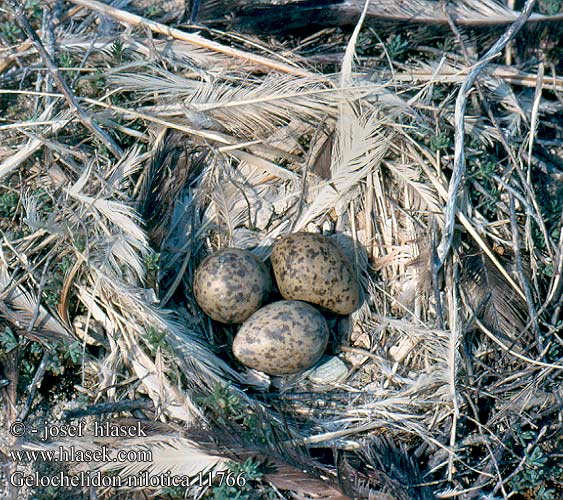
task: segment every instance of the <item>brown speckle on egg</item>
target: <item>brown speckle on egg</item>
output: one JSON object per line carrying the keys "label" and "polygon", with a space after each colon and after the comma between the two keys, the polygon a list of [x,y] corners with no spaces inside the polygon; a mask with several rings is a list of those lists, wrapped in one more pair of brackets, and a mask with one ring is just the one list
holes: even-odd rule
{"label": "brown speckle on egg", "polygon": [[193,291],[196,301],[204,312],[214,320],[224,323],[241,323],[262,306],[268,297],[271,289],[271,281],[269,273],[265,265],[255,256],[250,251],[232,248],[227,248],[218,251],[207,257],[198,267],[195,273]]}
{"label": "brown speckle on egg", "polygon": [[240,362],[248,367],[273,375],[287,375],[297,373],[311,367],[319,360],[326,348],[329,336],[329,331],[326,321],[320,312],[311,305],[304,302],[283,300],[268,305],[260,309],[244,322],[233,341],[233,354]]}

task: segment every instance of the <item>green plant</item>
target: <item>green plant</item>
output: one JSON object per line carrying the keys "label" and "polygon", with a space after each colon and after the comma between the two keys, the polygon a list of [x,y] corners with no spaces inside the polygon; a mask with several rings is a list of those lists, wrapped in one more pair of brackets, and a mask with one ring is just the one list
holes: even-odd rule
{"label": "green plant", "polygon": [[267,445],[275,440],[275,433],[276,429],[279,424],[268,419],[257,413],[255,409],[245,404],[237,394],[233,390],[229,384],[217,384],[214,388],[212,393],[207,396],[198,399],[198,403],[210,413],[210,416],[217,424],[230,427],[236,426],[236,432],[247,441],[259,445]]}
{"label": "green plant", "polygon": [[63,275],[67,273],[72,267],[73,266],[75,261],[73,257],[69,255],[65,255],[57,265],[58,269],[62,272]]}
{"label": "green plant", "polygon": [[15,349],[19,344],[18,340],[12,330],[7,326],[6,326],[0,335],[0,342],[3,352],[8,353]]}
{"label": "green plant", "polygon": [[536,442],[536,433],[532,431],[517,431],[517,440],[524,453],[524,460],[520,469],[516,475],[511,480],[511,485],[516,492],[524,494],[528,498],[533,498],[539,500],[554,500],[556,497],[556,490],[548,485],[548,482],[561,475],[561,470],[560,466],[550,463],[549,457],[540,444]]}
{"label": "green plant", "polygon": [[243,408],[240,400],[238,396],[234,394],[229,384],[216,384],[212,393],[208,396],[200,399],[200,403],[221,418],[239,418],[243,413]]}
{"label": "green plant", "polygon": [[86,248],[86,238],[80,235],[76,235],[74,238],[73,243],[76,250],[83,253]]}
{"label": "green plant", "polygon": [[404,36],[400,34],[395,34],[390,37],[386,45],[386,48],[390,58],[395,59],[404,54],[409,48],[409,42]]}
{"label": "green plant", "polygon": [[123,61],[124,54],[125,52],[125,48],[121,39],[117,38],[112,44],[110,49],[112,57],[115,61],[119,63]]}
{"label": "green plant", "polygon": [[47,364],[46,371],[56,376],[61,376],[64,372],[64,366],[60,359],[58,355],[53,355],[55,356],[52,356]]}
{"label": "green plant", "polygon": [[11,191],[9,191],[0,195],[0,216],[7,217],[12,216],[19,202],[19,198],[17,194]]}
{"label": "green plant", "polygon": [[28,359],[23,357],[20,364],[19,377],[18,383],[19,381],[20,388],[27,388],[31,382],[33,378],[35,371],[35,364]]}
{"label": "green plant", "polygon": [[260,498],[264,498],[264,496],[256,497],[256,485],[250,483],[255,483],[261,480],[263,476],[262,467],[260,463],[254,458],[248,458],[242,463],[238,463],[234,462],[229,464],[224,475],[220,476],[220,485],[212,487],[212,496],[213,500],[248,500]]}
{"label": "green plant", "polygon": [[10,43],[15,44],[18,40],[21,34],[21,30],[14,22],[10,21],[6,21],[0,25],[0,32],[3,37]]}
{"label": "green plant", "polygon": [[161,16],[162,12],[161,8],[156,5],[149,5],[145,10],[145,17],[151,18],[152,17],[156,17]]}
{"label": "green plant", "polygon": [[369,56],[374,54],[376,46],[376,40],[374,40],[373,35],[369,32],[363,31],[359,34],[356,46],[356,50],[359,55],[364,56]]}
{"label": "green plant", "polygon": [[56,308],[59,303],[60,299],[60,295],[62,288],[62,282],[58,279],[54,279],[49,282],[45,286],[42,293],[42,297],[46,305],[52,308]]}
{"label": "green plant", "polygon": [[438,150],[442,150],[447,148],[451,145],[451,140],[448,134],[444,132],[437,132],[436,134],[430,137],[429,146],[432,151],[437,152]]}
{"label": "green plant", "polygon": [[93,73],[92,77],[88,77],[91,81],[93,89],[94,88],[95,88],[97,92],[103,92],[106,87],[106,80],[102,71],[98,70],[97,70]]}
{"label": "green plant", "polygon": [[28,13],[28,14],[31,18],[40,19],[42,14],[43,9],[41,5],[41,0],[26,0],[25,5],[25,9]]}
{"label": "green plant", "polygon": [[455,39],[450,37],[451,38],[445,38],[436,43],[436,47],[440,50],[446,52],[450,52],[454,50],[456,46],[456,41]]}
{"label": "green plant", "polygon": [[32,194],[36,199],[38,208],[43,212],[48,214],[53,212],[55,208],[53,201],[49,193],[46,189],[42,188],[37,188],[39,189],[34,190]]}
{"label": "green plant", "polygon": [[162,495],[173,499],[183,499],[187,498],[186,495],[186,488],[182,487],[165,487],[162,491]]}
{"label": "green plant", "polygon": [[56,307],[59,303],[65,275],[74,263],[74,259],[71,255],[66,255],[53,266],[50,278],[44,288],[42,296],[46,304],[52,308]]}
{"label": "green plant", "polygon": [[63,493],[60,488],[52,486],[48,486],[42,490],[33,496],[33,500],[57,500],[61,498],[61,494]]}
{"label": "green plant", "polygon": [[563,0],[541,0],[539,3],[539,11],[547,15],[554,15],[558,14],[561,10],[563,6]]}
{"label": "green plant", "polygon": [[485,181],[489,182],[491,178],[495,173],[497,168],[497,164],[492,161],[488,160],[489,161],[476,161],[474,170],[474,174],[477,179],[481,181]]}
{"label": "green plant", "polygon": [[[28,340],[24,337],[20,338],[19,342],[7,327],[0,336],[0,342],[5,352],[12,350],[18,345],[20,346],[19,378],[18,381],[19,390],[24,391],[28,388],[41,362],[47,348],[38,342]],[[82,345],[77,341],[59,343],[50,349],[50,355],[46,367],[46,372],[50,373],[56,376],[61,375],[70,367],[78,365],[82,355]]]}
{"label": "green plant", "polygon": [[143,338],[152,355],[154,356],[159,348],[162,350],[167,350],[170,348],[166,342],[167,331],[165,330],[159,329],[151,325],[147,327],[145,334],[144,333]]}
{"label": "green plant", "polygon": [[59,66],[65,68],[69,68],[73,66],[73,57],[71,53],[67,51],[63,51],[58,55]]}
{"label": "green plant", "polygon": [[543,267],[540,270],[541,273],[548,278],[552,278],[554,275],[554,269],[553,264],[548,264]]}
{"label": "green plant", "polygon": [[490,217],[494,217],[495,212],[496,213],[499,196],[499,190],[496,185],[492,185],[488,191],[491,197],[484,200],[482,204],[482,209],[485,216]]}
{"label": "green plant", "polygon": [[77,364],[81,361],[83,349],[81,343],[77,341],[73,341],[67,346],[65,348],[63,352],[63,357],[68,360],[73,364]]}
{"label": "green plant", "polygon": [[144,261],[147,271],[158,271],[160,267],[160,260],[161,254],[159,253],[152,253],[144,257]]}
{"label": "green plant", "polygon": [[[82,358],[82,344],[76,340],[71,342],[64,342],[57,345],[55,349],[51,352],[51,356],[47,366],[46,370],[54,375],[62,375],[67,367],[79,364]],[[43,349],[38,345],[39,349],[39,353],[42,353]],[[37,360],[40,358],[37,355]]]}

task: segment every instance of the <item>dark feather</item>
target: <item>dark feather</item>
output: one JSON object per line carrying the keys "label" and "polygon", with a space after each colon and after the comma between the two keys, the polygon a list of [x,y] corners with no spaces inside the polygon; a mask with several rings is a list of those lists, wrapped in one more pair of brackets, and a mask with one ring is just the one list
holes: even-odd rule
{"label": "dark feather", "polygon": [[187,147],[185,137],[175,132],[169,132],[156,152],[147,170],[142,191],[139,197],[143,202],[140,211],[145,220],[151,242],[155,248],[160,249],[163,239],[167,233],[176,201],[180,193],[190,178],[197,176],[201,170],[205,155],[192,151],[192,147]]}
{"label": "dark feather", "polygon": [[356,495],[368,498],[386,498],[398,500],[435,500],[435,496],[428,487],[422,486],[423,480],[418,466],[410,456],[404,447],[399,447],[389,439],[381,437],[374,437],[365,441],[357,452],[344,455],[339,462],[339,476],[346,492],[351,491]]}
{"label": "dark feather", "polygon": [[[298,30],[306,28],[310,30],[321,27],[336,26],[354,26],[363,10],[364,0],[287,0],[270,4],[257,0],[243,0],[222,2],[212,1],[204,2],[200,11],[200,19],[210,22],[226,21],[233,24],[238,30],[270,33],[278,31]],[[380,0],[369,5],[365,22],[376,21],[427,24],[448,26],[448,19],[439,0]],[[520,13],[494,0],[459,0],[455,2],[449,2],[448,12],[457,25],[480,27],[501,26],[514,22]],[[533,14],[528,22],[532,24],[549,23],[563,21],[563,15],[551,15]],[[233,15],[227,19],[225,13]]]}
{"label": "dark feather", "polygon": [[[431,500],[435,498],[428,488],[421,486],[423,481],[418,467],[409,457],[405,449],[399,448],[390,441],[380,438],[373,438],[366,441],[358,452],[348,453],[340,459],[331,457],[335,453],[330,449],[325,449],[322,462],[311,455],[306,447],[298,445],[299,437],[287,423],[279,422],[272,423],[272,415],[261,414],[259,409],[253,408],[252,413],[255,418],[251,433],[246,431],[231,420],[219,426],[215,424],[212,434],[215,441],[227,456],[238,461],[242,461],[253,456],[263,463],[267,471],[264,478],[279,489],[286,490],[324,500],[345,500],[360,499],[383,500]],[[317,454],[322,450],[316,450]]]}
{"label": "dark feather", "polygon": [[253,428],[251,433],[239,426],[236,422],[230,421],[215,427],[213,435],[222,448],[226,447],[226,454],[232,453],[231,457],[241,462],[250,457],[257,458],[264,466],[267,471],[264,478],[279,489],[287,490],[325,500],[352,500],[352,497],[345,495],[337,484],[335,470],[313,459],[306,448],[297,444],[299,436],[287,423],[279,421],[274,423],[271,415],[265,413],[258,407],[251,409],[253,417]]}
{"label": "dark feather", "polygon": [[[491,330],[502,335],[506,338],[515,341],[515,334],[521,335],[528,321],[527,306],[524,300],[517,294],[497,268],[485,254],[481,253],[462,255],[461,262],[462,266],[461,281],[468,302],[471,308],[477,315],[480,321]],[[508,256],[503,257],[501,262],[508,272],[512,274],[513,265]]]}
{"label": "dark feather", "polygon": [[332,152],[334,144],[334,133],[331,133],[325,137],[321,144],[316,152],[316,156],[311,166],[311,172],[326,180],[331,180],[331,172]]}

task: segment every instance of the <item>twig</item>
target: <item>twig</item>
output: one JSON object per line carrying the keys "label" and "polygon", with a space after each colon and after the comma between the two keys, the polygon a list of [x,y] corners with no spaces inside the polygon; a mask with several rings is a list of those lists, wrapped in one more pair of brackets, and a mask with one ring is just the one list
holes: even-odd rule
{"label": "twig", "polygon": [[39,366],[36,371],[33,379],[29,387],[29,395],[16,420],[21,421],[25,420],[31,408],[36,391],[40,386],[46,371],[48,363],[50,360],[51,355],[49,350],[45,348],[43,356]]}
{"label": "twig", "polygon": [[[488,71],[488,76],[503,80],[508,84],[532,88],[536,85],[537,75],[524,72],[515,68],[498,65],[494,65]],[[437,82],[436,77],[436,72],[432,70],[414,69],[395,74],[394,81],[401,82]],[[472,68],[466,68],[462,70],[458,70],[454,68],[445,67],[440,73],[440,79],[439,83],[456,83],[461,81],[464,75],[471,71]],[[563,79],[555,75],[544,83],[544,90],[563,91]]]}
{"label": "twig", "polygon": [[[559,305],[557,306],[556,311],[557,315],[563,303],[560,299],[562,290],[563,264],[563,230],[559,237],[559,243],[557,247],[556,257],[553,263],[554,275],[551,281],[548,293],[547,294],[546,304],[549,304],[553,301],[559,300]],[[563,210],[559,223],[560,227],[563,226]],[[553,324],[555,324],[557,317],[553,317]]]}
{"label": "twig", "polygon": [[[352,19],[357,19],[365,3],[363,0],[319,0],[306,2],[257,2],[236,2],[241,6],[234,21],[235,27],[269,34],[308,28],[313,23],[327,29],[332,27],[349,25]],[[434,0],[398,1],[386,0],[372,3],[367,13],[367,17],[370,22],[402,23],[412,25],[447,25],[447,20],[437,7],[438,2]],[[496,2],[474,0],[470,1],[452,1],[452,11],[459,25],[485,30],[496,26],[509,25],[517,19],[519,12],[499,6],[491,10],[491,4],[501,4]],[[529,22],[537,25],[559,22],[563,19],[562,14],[548,15],[533,13],[530,17]],[[211,9],[210,17],[223,14],[221,2],[211,2],[218,6]],[[482,3],[484,8],[479,8]]]}
{"label": "twig", "polygon": [[212,41],[208,40],[197,34],[188,33],[125,11],[94,0],[69,0],[75,4],[80,5],[94,11],[111,17],[121,22],[140,27],[147,28],[153,32],[165,35],[188,43],[192,45],[248,62],[265,68],[300,77],[315,78],[320,78],[322,76],[284,63],[274,61],[263,56],[253,54]]}
{"label": "twig", "polygon": [[451,248],[453,237],[457,207],[457,200],[465,169],[464,141],[465,137],[465,112],[468,98],[474,83],[482,70],[493,58],[497,57],[500,52],[525,24],[532,12],[536,0],[527,0],[523,10],[516,21],[488,51],[473,68],[464,81],[459,91],[455,108],[455,146],[453,171],[448,190],[448,198],[445,208],[445,223],[441,241],[438,248],[438,255],[440,266],[442,266]]}
{"label": "twig", "polygon": [[78,103],[72,91],[66,82],[61,76],[58,68],[50,57],[41,40],[31,25],[28,19],[23,12],[23,7],[18,8],[13,0],[8,0],[14,10],[14,16],[21,28],[32,41],[57,84],[70,106],[77,115],[86,128],[87,128],[117,157],[122,156],[123,151],[117,143],[104,131],[100,127],[89,115],[87,115]]}
{"label": "twig", "polygon": [[[457,212],[456,215],[463,226],[467,230],[474,240],[485,253],[499,271],[513,288],[519,296],[526,300],[524,293],[511,276],[502,265],[494,253],[489,247],[467,217],[463,212]],[[437,177],[427,166],[421,157],[421,167],[431,182],[442,199],[447,200],[447,194],[442,179]],[[420,150],[431,163],[434,164],[435,158],[431,155],[422,149]],[[412,142],[415,141],[407,135],[405,137]]]}
{"label": "twig", "polygon": [[[17,59],[18,53],[23,53],[27,51],[33,45],[31,41],[26,41],[20,45],[16,51],[16,54],[11,54],[1,59],[0,60],[0,74],[9,68],[13,63]],[[58,20],[53,23],[54,27],[59,26],[63,22],[69,19],[71,19],[84,8],[80,6],[77,6],[71,9],[70,9]]]}
{"label": "twig", "polygon": [[[512,65],[513,53],[513,44],[509,43],[506,48],[505,58],[505,62],[507,66],[511,66]],[[513,11],[515,10],[515,0],[507,0],[507,7]]]}
{"label": "twig", "polygon": [[[516,197],[527,207],[527,213],[536,213],[536,220],[539,226],[545,228],[533,194],[531,191],[529,180],[524,178],[520,168],[519,162],[515,154],[509,145],[504,132],[500,126],[488,102],[485,97],[481,84],[477,80],[476,87],[482,104],[498,133],[500,141],[520,176],[527,192],[532,200],[534,207],[529,206],[528,201],[521,196],[501,179],[496,176],[492,176]],[[529,284],[523,271],[522,262],[520,252],[520,245],[514,210],[514,203],[513,198],[511,195],[510,216],[515,253],[520,281],[526,296],[526,300],[531,318],[529,323],[534,325],[534,332],[538,346],[539,352],[543,352],[543,344],[539,336],[537,321],[538,314],[533,303]],[[466,63],[468,66],[471,62],[462,37],[448,11],[444,8],[445,14],[448,18],[449,25],[462,49]],[[529,159],[528,165],[530,169],[531,154],[534,135],[531,130],[530,134]],[[539,100],[536,98],[533,103],[536,108],[539,106]],[[535,126],[533,117],[532,119],[532,130]],[[535,114],[537,122],[537,108]],[[549,243],[546,242],[549,248]],[[545,229],[543,231],[545,235]]]}
{"label": "twig", "polygon": [[483,333],[505,351],[515,357],[532,365],[540,367],[561,370],[563,370],[563,365],[551,363],[542,362],[528,357],[515,351],[501,340],[493,333],[474,315],[473,319],[479,327]]}
{"label": "twig", "polygon": [[[513,470],[511,474],[504,479],[504,483],[507,483],[520,472],[520,471],[526,467],[529,467],[527,463],[529,459],[529,453],[540,441],[547,431],[548,427],[544,425],[536,435],[533,442],[529,443],[517,467]],[[501,484],[495,487],[492,493],[494,495],[499,488],[504,485]]]}
{"label": "twig", "polygon": [[520,283],[526,296],[526,301],[533,326],[533,330],[538,348],[539,353],[544,351],[544,346],[540,336],[537,319],[537,313],[528,281],[524,272],[520,247],[521,245],[516,216],[514,197],[510,195],[510,219],[514,252],[515,256],[516,266]]}
{"label": "twig", "polygon": [[41,309],[41,299],[47,276],[47,272],[51,261],[54,256],[49,256],[46,260],[42,273],[39,284],[37,298],[37,302],[34,309],[33,315],[27,328],[27,330],[30,334],[32,332],[39,317]]}
{"label": "twig", "polygon": [[436,251],[436,241],[435,237],[436,233],[436,219],[432,220],[433,229],[431,232],[431,252],[432,274],[432,283],[434,294],[437,325],[439,329],[444,329],[444,324],[443,309],[442,305],[439,282],[440,272],[440,266]]}
{"label": "twig", "polygon": [[200,0],[192,0],[192,4],[190,18],[190,23],[195,23],[197,19],[199,12],[200,4]]}
{"label": "twig", "polygon": [[[301,216],[307,191],[307,182],[310,168],[315,162],[318,157],[322,155],[322,151],[327,144],[330,146],[330,136],[331,132],[329,130],[327,137],[314,156],[313,154],[314,150],[314,146],[310,148],[310,153],[303,167],[301,175],[301,191],[296,212],[288,232],[293,232],[296,224]],[[319,134],[322,133],[325,124],[324,120],[315,130],[311,143],[313,145],[317,144]]]}
{"label": "twig", "polygon": [[184,252],[185,254],[181,266],[173,282],[170,286],[166,294],[161,301],[161,306],[165,307],[166,305],[172,297],[181,282],[189,264],[189,262],[192,256],[191,248],[186,249],[186,245],[177,253]]}
{"label": "twig", "polygon": [[[470,493],[466,498],[471,499],[481,494],[482,492],[482,488],[487,484],[487,473],[491,473],[493,468],[496,475],[504,498],[507,498],[507,494],[505,490],[504,483],[506,482],[503,478],[499,467],[499,463],[504,455],[506,446],[503,440],[498,437],[484,425],[480,421],[478,410],[470,396],[466,395],[465,400],[471,409],[474,415],[473,420],[469,417],[476,425],[483,442],[489,454],[490,460],[484,470],[484,474],[477,478],[475,485],[481,486],[480,488]],[[482,430],[485,429],[498,441],[499,445],[493,452],[491,445]]]}
{"label": "twig", "polygon": [[65,277],[63,283],[60,294],[60,298],[59,302],[57,306],[57,311],[62,319],[66,326],[70,326],[70,321],[68,313],[68,304],[71,288],[74,282],[75,277],[83,263],[82,259],[77,259],[72,267]]}

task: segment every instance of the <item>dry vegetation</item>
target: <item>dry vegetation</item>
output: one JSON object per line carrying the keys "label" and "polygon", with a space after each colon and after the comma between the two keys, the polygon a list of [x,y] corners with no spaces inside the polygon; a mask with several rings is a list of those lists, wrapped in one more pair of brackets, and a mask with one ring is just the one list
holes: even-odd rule
{"label": "dry vegetation", "polygon": [[[434,498],[555,500],[563,497],[561,412],[563,356],[562,322],[563,82],[560,0],[498,2],[491,0],[372,2],[360,20],[363,2],[351,13],[341,4],[306,13],[302,5],[288,7],[295,22],[267,27],[285,5],[204,1],[197,26],[188,24],[189,10],[177,4],[114,2],[114,8],[89,0],[0,0],[0,321],[3,478],[14,470],[9,449],[53,449],[65,441],[41,442],[28,435],[18,439],[6,432],[11,422],[147,419],[147,439],[108,439],[110,448],[151,449],[150,473],[194,474],[212,468],[244,475],[247,485],[152,489],[20,490],[19,498],[56,499],[70,498],[347,499],[417,500]],[[303,230],[335,235],[355,262],[364,297],[362,307],[348,318],[329,317],[332,339],[325,359],[332,369],[316,369],[298,376],[273,379],[237,365],[228,348],[236,329],[213,323],[200,312],[191,291],[194,268],[210,251],[227,246],[251,248],[264,260],[277,236]],[[109,473],[135,474],[147,466],[144,462],[89,464]],[[29,464],[48,476],[57,468],[52,464]],[[89,437],[73,443],[86,448],[101,444]],[[6,482],[5,498],[19,494]],[[347,15],[352,25],[335,26]]]}

